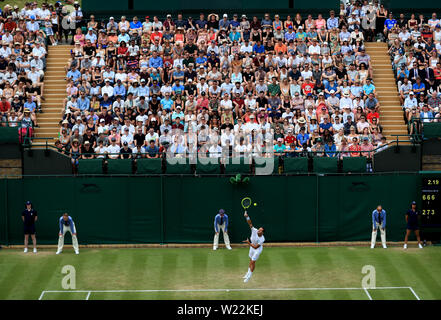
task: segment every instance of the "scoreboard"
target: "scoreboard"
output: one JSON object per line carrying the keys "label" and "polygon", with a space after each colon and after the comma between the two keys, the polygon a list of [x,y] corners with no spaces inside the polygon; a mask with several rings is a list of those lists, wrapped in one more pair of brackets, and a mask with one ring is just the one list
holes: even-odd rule
{"label": "scoreboard", "polygon": [[441,227],[441,177],[432,177],[423,177],[422,180],[421,198],[422,202],[421,211],[421,225],[425,227]]}

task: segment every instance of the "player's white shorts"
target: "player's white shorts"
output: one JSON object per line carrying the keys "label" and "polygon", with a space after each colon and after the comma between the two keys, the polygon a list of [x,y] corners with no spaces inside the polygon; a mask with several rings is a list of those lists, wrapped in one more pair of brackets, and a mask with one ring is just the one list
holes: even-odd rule
{"label": "player's white shorts", "polygon": [[249,256],[252,261],[257,261],[259,257],[263,250],[263,247],[261,246],[257,249],[253,249],[255,248],[250,247]]}

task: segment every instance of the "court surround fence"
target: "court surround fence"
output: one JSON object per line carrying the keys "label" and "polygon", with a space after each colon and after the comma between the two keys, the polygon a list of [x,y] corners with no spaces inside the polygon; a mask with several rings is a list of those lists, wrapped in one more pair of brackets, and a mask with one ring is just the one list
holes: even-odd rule
{"label": "court surround fence", "polygon": [[21,215],[26,200],[31,200],[38,213],[37,234],[39,244],[56,244],[58,230],[58,218],[66,211],[73,217],[77,227],[80,244],[193,243],[210,243],[214,234],[213,223],[214,217],[220,208],[225,209],[230,219],[229,232],[232,243],[238,243],[249,236],[249,229],[244,219],[240,201],[245,196],[250,196],[257,205],[248,210],[255,226],[265,226],[267,241],[276,242],[294,241],[299,242],[366,241],[370,239],[372,219],[371,212],[381,203],[387,212],[387,237],[389,241],[402,241],[405,229],[405,214],[412,200],[420,201],[418,194],[421,177],[418,173],[400,174],[376,174],[330,175],[316,174],[289,176],[259,176],[251,177],[250,183],[234,185],[229,182],[229,178],[181,176],[96,177],[28,177],[18,180],[0,180],[0,244],[22,244],[23,230]]}

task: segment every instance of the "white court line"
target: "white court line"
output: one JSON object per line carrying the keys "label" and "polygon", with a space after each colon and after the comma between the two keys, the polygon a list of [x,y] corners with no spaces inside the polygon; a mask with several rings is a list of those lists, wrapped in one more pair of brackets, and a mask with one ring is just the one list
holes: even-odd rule
{"label": "white court line", "polygon": [[42,291],[42,292],[38,300],[42,300],[44,295],[45,295],[46,291]]}
{"label": "white court line", "polygon": [[366,288],[364,288],[364,290],[369,299],[369,300],[373,300],[371,296]]}
{"label": "white court line", "polygon": [[417,294],[415,292],[412,287],[408,287],[412,293],[413,293],[417,300],[421,300]]}
{"label": "white court line", "polygon": [[[159,289],[137,290],[47,290],[43,291],[38,300],[42,300],[43,296],[47,293],[87,293],[86,301],[87,301],[92,293],[144,293],[167,292],[229,292],[252,291],[313,291],[336,290],[364,290],[370,300],[373,300],[366,288],[238,288],[234,289]],[[410,289],[418,301],[420,299],[416,294],[414,290],[410,287],[377,287],[375,288],[371,288],[371,290],[405,289]]]}

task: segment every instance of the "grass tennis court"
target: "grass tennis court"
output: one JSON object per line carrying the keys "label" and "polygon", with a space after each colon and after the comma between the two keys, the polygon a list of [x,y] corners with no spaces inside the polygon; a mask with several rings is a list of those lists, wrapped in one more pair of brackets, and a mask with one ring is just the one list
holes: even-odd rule
{"label": "grass tennis court", "polygon": [[[66,299],[92,300],[159,299],[295,299],[392,300],[441,299],[441,247],[427,247],[423,250],[411,248],[406,251],[399,247],[369,249],[358,247],[341,247],[319,248],[315,247],[275,248],[266,247],[257,263],[256,272],[248,283],[244,285],[242,277],[247,270],[248,250],[244,248],[234,248],[231,252],[224,249],[213,251],[207,248],[121,249],[84,249],[76,256],[69,247],[60,255],[56,255],[54,250],[40,250],[38,254],[29,253],[25,254],[20,250],[10,249],[0,251],[0,299]],[[63,290],[61,283],[64,276],[60,271],[64,265],[73,265],[76,271],[76,290]],[[376,289],[362,290],[361,280],[365,275],[361,272],[364,265],[374,265],[376,273]]]}

